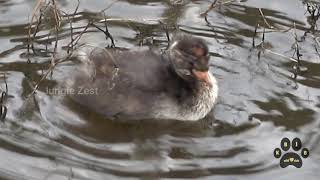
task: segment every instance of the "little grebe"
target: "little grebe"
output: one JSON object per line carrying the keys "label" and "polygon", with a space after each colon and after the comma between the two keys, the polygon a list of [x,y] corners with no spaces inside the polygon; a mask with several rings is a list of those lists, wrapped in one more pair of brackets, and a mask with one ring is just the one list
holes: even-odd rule
{"label": "little grebe", "polygon": [[95,48],[86,53],[79,51],[77,58],[81,63],[77,72],[72,74],[68,84],[70,88],[82,90],[70,96],[75,101],[110,119],[167,119],[195,121],[204,118],[212,109],[216,101],[218,92],[218,88],[216,80],[209,71],[208,58],[208,48],[205,42],[199,38],[187,36],[176,37],[168,50],[164,54],[153,50],[136,51]]}

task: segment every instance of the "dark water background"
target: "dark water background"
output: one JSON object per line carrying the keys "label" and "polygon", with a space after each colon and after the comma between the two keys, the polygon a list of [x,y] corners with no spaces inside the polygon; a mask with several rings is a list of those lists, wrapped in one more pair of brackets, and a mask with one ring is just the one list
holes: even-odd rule
{"label": "dark water background", "polygon": [[[165,48],[167,44],[166,34],[160,20],[169,27],[179,26],[181,31],[201,37],[208,42],[211,54],[211,71],[216,77],[220,86],[219,101],[213,113],[215,119],[211,118],[197,122],[141,122],[127,123],[107,120],[61,97],[49,96],[46,92],[46,88],[55,86],[58,79],[68,75],[69,64],[58,66],[55,70],[52,77],[48,77],[41,85],[35,99],[26,97],[32,90],[29,83],[37,82],[41,79],[43,71],[47,70],[51,58],[40,55],[30,57],[31,63],[27,63],[26,48],[30,15],[35,4],[34,0],[0,0],[0,60],[1,90],[5,90],[4,73],[8,87],[8,98],[4,103],[8,110],[6,119],[0,122],[0,179],[133,179],[256,179],[319,179],[320,175],[320,61],[319,30],[312,20],[303,0],[249,0],[235,1],[209,12],[206,20],[199,15],[206,10],[212,2],[204,0],[168,0],[164,1],[126,0],[117,1],[106,12],[107,17],[115,19],[108,23],[109,31],[114,37],[116,46],[126,48],[136,48],[141,45]],[[260,7],[271,26],[285,30],[291,28],[296,22],[296,32],[301,50],[301,65],[308,70],[298,73],[297,79],[293,79],[293,67],[296,63],[273,52],[289,57],[294,55],[294,31],[265,33],[265,47],[270,50],[259,55],[259,48],[252,49],[252,39],[256,23],[264,24],[258,10]],[[303,166],[300,170],[292,166],[284,169],[279,167],[279,159],[273,158],[273,150],[280,145],[280,140],[284,137],[293,138],[298,136],[310,151],[310,156],[303,160]],[[89,21],[98,21],[103,19],[100,11],[114,1],[80,0],[80,7],[74,21],[74,32],[80,32]],[[91,27],[80,41],[103,47],[110,45],[102,33]],[[46,38],[50,30],[43,28],[39,35],[37,47],[43,47],[46,43],[50,49],[54,44],[54,38]],[[63,51],[60,47],[70,41],[70,27],[68,23],[62,23],[61,37],[59,43],[59,53]],[[73,13],[78,1],[58,0],[58,5],[64,12]],[[256,45],[262,41],[261,32],[256,39]]]}

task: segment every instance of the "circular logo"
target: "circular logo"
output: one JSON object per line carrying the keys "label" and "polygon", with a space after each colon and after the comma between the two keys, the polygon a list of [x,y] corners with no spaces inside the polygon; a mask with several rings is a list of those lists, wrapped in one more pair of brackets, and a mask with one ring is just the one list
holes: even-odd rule
{"label": "circular logo", "polygon": [[285,151],[288,151],[290,148],[290,140],[288,138],[284,138],[281,140],[281,144],[280,144],[282,149]]}
{"label": "circular logo", "polygon": [[298,138],[294,138],[292,141],[292,146],[293,150],[298,151],[301,149],[302,145],[301,140]]}
{"label": "circular logo", "polygon": [[274,151],[274,157],[276,158],[280,158],[281,156],[281,152],[280,148],[276,148]]}
{"label": "circular logo", "polygon": [[307,148],[303,148],[301,152],[301,155],[303,158],[307,158],[309,155],[309,150]]}

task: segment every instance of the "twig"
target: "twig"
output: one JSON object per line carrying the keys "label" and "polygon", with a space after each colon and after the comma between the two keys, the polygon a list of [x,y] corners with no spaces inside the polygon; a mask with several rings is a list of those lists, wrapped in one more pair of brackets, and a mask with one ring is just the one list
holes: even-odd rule
{"label": "twig", "polygon": [[211,4],[206,11],[200,14],[200,16],[204,17],[207,16],[208,13],[216,7],[218,6],[218,3],[220,7],[223,5],[229,4],[237,0],[230,0],[222,2],[217,2],[220,0],[216,0],[212,3]]}
{"label": "twig", "polygon": [[58,12],[57,6],[55,2],[55,0],[52,0],[53,8],[54,6],[53,12],[54,10],[55,24],[56,37],[55,44],[53,53],[54,57],[55,57],[58,45],[59,31],[60,26],[61,24],[60,19],[61,19],[59,15],[59,10]]}
{"label": "twig", "polygon": [[[96,25],[92,22],[89,22],[85,28],[76,36],[74,38],[73,25],[73,20],[79,8],[80,1],[78,0],[78,4],[71,16],[64,12],[59,10],[57,6],[56,0],[48,0],[48,8],[51,4],[51,9],[49,10],[53,12],[54,20],[55,40],[54,49],[52,53],[49,67],[42,75],[40,79],[33,88],[32,92],[28,96],[34,95],[39,88],[40,84],[47,78],[50,73],[52,74],[54,69],[58,64],[69,60],[73,53],[74,46],[78,43],[84,33],[86,33],[89,27],[92,26],[96,28],[100,31],[104,32],[106,39],[111,39],[112,47],[116,47],[115,46],[114,40],[108,29],[107,22],[108,20],[104,12],[114,4],[117,0],[111,3],[108,7],[101,11],[104,13],[104,18],[105,30]],[[59,37],[59,32],[61,24],[61,18],[60,13],[62,13],[69,18],[68,19],[70,26],[70,31],[71,33],[70,37],[71,41],[67,46],[68,47],[67,56],[57,60],[56,54],[57,56]],[[29,26],[29,32],[28,55],[29,53],[30,45],[34,46],[31,41],[36,38],[36,35],[39,30],[40,25],[42,24],[44,13],[41,8],[45,0],[39,0],[33,12],[32,19]],[[35,21],[37,24],[33,32],[32,26]],[[40,8],[40,13],[39,18],[37,15],[37,10],[38,12]],[[37,16],[38,20],[36,21],[34,20]],[[31,39],[31,33],[34,36]],[[48,38],[51,36],[49,34]],[[47,51],[47,46],[46,49]]]}
{"label": "twig", "polygon": [[41,78],[38,82],[34,87],[33,90],[27,97],[28,99],[31,95],[36,94],[34,93],[38,90],[39,86],[41,83],[49,74],[54,69],[55,65],[54,63],[52,66],[52,62],[54,62],[54,60],[52,60],[54,58],[52,55],[51,59],[52,57],[50,66],[49,68],[46,72]]}
{"label": "twig", "polygon": [[55,0],[52,0],[52,2],[54,9],[53,8],[54,12],[54,16],[56,23],[56,27],[60,27],[61,24],[60,19],[61,19],[59,15],[59,10],[57,8],[57,4],[56,6]]}
{"label": "twig", "polygon": [[166,49],[168,49],[170,44],[170,39],[169,30],[168,26],[164,25],[166,24],[161,21],[159,21],[160,24],[162,29],[165,31],[167,40],[167,45]]}
{"label": "twig", "polygon": [[106,35],[106,41],[109,37],[110,38],[112,45],[112,47],[116,47],[115,46],[114,40],[108,29],[108,27],[106,19],[107,19],[106,16],[105,12],[104,12],[105,26],[105,30],[104,34]]}
{"label": "twig", "polygon": [[[42,22],[42,18],[43,14],[42,15],[42,11],[40,8],[40,15],[38,19],[36,27],[34,32],[33,35],[32,39],[34,40],[39,29],[39,27]],[[31,44],[31,48],[33,52],[34,53],[35,53],[33,41]]]}
{"label": "twig", "polygon": [[301,53],[300,55],[300,50],[298,42],[298,37],[296,33],[296,25],[294,21],[294,29],[293,33],[295,41],[294,46],[295,44],[295,53],[297,58],[297,62],[296,63],[293,67],[293,69],[294,77],[292,78],[296,79],[299,72],[300,72],[300,68],[301,64],[300,58],[302,55]]}
{"label": "twig", "polygon": [[259,27],[259,23],[256,23],[253,37],[252,43],[252,47],[255,47],[255,38],[257,34],[257,31]]}
{"label": "twig", "polygon": [[262,44],[263,46],[265,42],[265,28],[264,26],[263,31]]}
{"label": "twig", "polygon": [[317,21],[320,15],[320,6],[318,4],[308,3],[307,4],[307,10],[309,13],[311,17],[311,18],[314,22]]}
{"label": "twig", "polygon": [[80,32],[81,33],[72,40],[74,41],[72,41],[67,45],[68,47],[72,45],[74,47],[80,39],[82,36],[86,31],[89,27],[90,25],[90,23],[88,23],[84,29],[84,30]]}
{"label": "twig", "polygon": [[265,15],[264,14],[261,9],[260,7],[259,9],[260,15],[261,15],[266,26],[267,24],[268,28],[273,29],[274,27],[270,25],[266,19]]}
{"label": "twig", "polygon": [[78,0],[76,1],[78,2],[73,14],[73,18],[74,18],[78,10],[80,5],[80,1]]}
{"label": "twig", "polygon": [[115,47],[114,40],[109,32],[107,28],[107,25],[106,27],[106,31],[105,31],[98,26],[93,23],[91,23],[92,26],[96,28],[100,31],[104,33],[106,37],[106,41],[109,37],[110,38],[112,45],[112,47]]}
{"label": "twig", "polygon": [[298,42],[298,37],[296,31],[296,25],[294,21],[294,27],[293,36],[294,34],[295,44],[294,42],[295,46],[295,51],[297,59],[298,62],[297,62],[299,66],[301,65],[300,58],[302,55],[301,53],[300,55],[300,48]]}
{"label": "twig", "polygon": [[43,81],[43,80],[47,78],[47,77],[54,69],[58,64],[68,61],[69,59],[72,55],[72,53],[69,53],[66,57],[59,59],[55,59],[53,55],[52,55],[49,68],[33,88],[33,90],[27,97],[27,98],[31,97],[31,95],[35,94],[37,90],[38,90],[40,85]]}
{"label": "twig", "polygon": [[[71,42],[75,41],[73,39],[73,31],[72,20],[68,15],[67,17],[69,22],[70,28],[70,42]],[[67,48],[67,52],[69,55],[70,51],[70,48],[73,52],[73,48],[72,43],[70,47],[69,45]]]}
{"label": "twig", "polygon": [[164,18],[153,18],[155,19],[148,18],[150,19],[144,18],[125,18],[127,19],[121,18],[106,18],[108,19],[97,21],[100,23],[105,22],[103,21],[112,22],[126,22],[130,23],[131,22],[135,23],[138,22],[138,23],[142,21],[143,23],[154,22],[159,23],[159,21],[164,20],[166,19]]}
{"label": "twig", "polygon": [[206,11],[200,14],[200,16],[207,16],[207,15],[211,10],[215,8],[218,1],[219,0],[213,0],[215,1],[211,3],[211,4]]}
{"label": "twig", "polygon": [[296,63],[299,62],[295,59],[291,57],[288,57],[284,55],[277,52],[275,52],[269,49],[264,49],[264,52],[270,53],[284,58],[286,59],[290,59],[289,60],[294,62]]}
{"label": "twig", "polygon": [[[72,42],[74,41],[73,36],[73,31],[72,20],[74,19],[80,5],[80,1],[78,0],[77,0],[78,2],[78,3],[74,11],[72,18],[71,19],[68,15],[68,19],[70,24],[70,32],[71,42]],[[68,48],[67,53],[70,53],[70,47],[73,52],[73,44],[71,44],[71,48],[69,45]]]}
{"label": "twig", "polygon": [[27,62],[29,63],[31,62],[29,58],[30,54],[31,37],[32,25],[37,15],[36,14],[38,13],[36,13],[41,6],[42,6],[43,2],[43,0],[38,0],[36,5],[33,10],[31,14],[32,14],[30,22],[28,28],[28,38],[27,51],[27,55],[28,59]]}
{"label": "twig", "polygon": [[109,4],[106,8],[100,11],[101,13],[104,12],[113,6],[113,4],[117,2],[118,1],[120,0],[115,0]]}

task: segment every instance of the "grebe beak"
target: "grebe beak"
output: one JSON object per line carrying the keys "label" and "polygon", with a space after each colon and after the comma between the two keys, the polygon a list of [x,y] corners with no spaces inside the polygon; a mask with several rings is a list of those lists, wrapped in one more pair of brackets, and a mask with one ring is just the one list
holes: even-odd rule
{"label": "grebe beak", "polygon": [[208,71],[200,71],[193,69],[192,72],[198,80],[202,81],[211,86],[212,85],[209,73]]}

